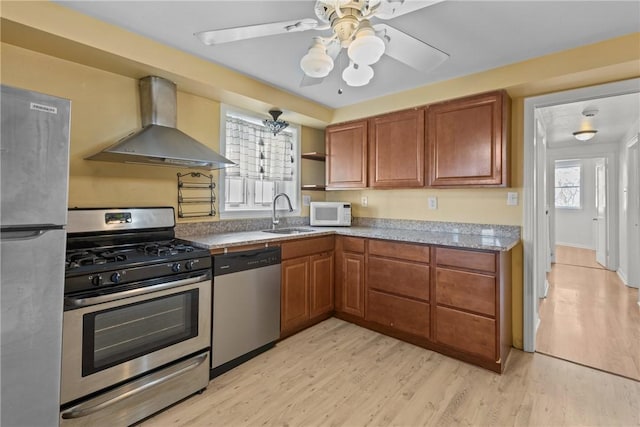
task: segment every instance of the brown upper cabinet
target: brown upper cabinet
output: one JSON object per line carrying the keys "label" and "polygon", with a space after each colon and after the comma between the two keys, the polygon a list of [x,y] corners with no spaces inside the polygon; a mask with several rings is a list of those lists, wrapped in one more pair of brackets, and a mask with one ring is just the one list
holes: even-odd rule
{"label": "brown upper cabinet", "polygon": [[425,183],[424,162],[425,143],[424,139],[425,119],[425,109],[414,108],[409,110],[401,111],[370,118],[369,145],[369,182],[371,187],[388,188],[423,187]]}
{"label": "brown upper cabinet", "polygon": [[497,91],[467,97],[330,126],[326,130],[326,149],[327,153],[326,176],[328,189],[361,188],[416,188],[425,186],[438,188],[473,187],[509,187],[509,166],[508,143],[511,103],[506,91]]}
{"label": "brown upper cabinet", "polygon": [[327,189],[358,188],[365,188],[367,184],[367,142],[368,132],[367,119],[327,127],[325,136],[327,160],[326,165],[326,179]]}
{"label": "brown upper cabinet", "polygon": [[503,90],[429,105],[427,111],[427,131],[428,185],[432,187],[505,187],[509,185],[508,127],[510,120],[510,98]]}

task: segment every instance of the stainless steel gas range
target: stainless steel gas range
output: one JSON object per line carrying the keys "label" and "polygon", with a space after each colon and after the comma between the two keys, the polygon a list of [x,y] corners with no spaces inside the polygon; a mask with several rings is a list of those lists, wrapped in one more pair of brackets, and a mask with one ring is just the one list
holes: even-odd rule
{"label": "stainless steel gas range", "polygon": [[174,238],[175,221],[173,207],[163,208],[100,209],[73,209],[68,211],[68,232],[66,258],[63,327],[61,395],[61,425],[129,425],[207,387],[209,376],[211,314],[211,257],[207,250],[194,247]]}

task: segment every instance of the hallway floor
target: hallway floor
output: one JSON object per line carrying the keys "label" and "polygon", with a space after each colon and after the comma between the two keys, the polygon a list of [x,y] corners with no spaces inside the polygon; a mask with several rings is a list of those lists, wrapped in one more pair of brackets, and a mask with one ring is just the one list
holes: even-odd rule
{"label": "hallway floor", "polygon": [[536,351],[634,379],[640,381],[640,308],[637,303],[638,299],[638,290],[624,285],[616,273],[605,269],[595,262],[595,251],[558,246],[556,253],[556,261],[549,275],[549,290],[547,298],[541,301],[539,310],[541,321],[537,334]]}

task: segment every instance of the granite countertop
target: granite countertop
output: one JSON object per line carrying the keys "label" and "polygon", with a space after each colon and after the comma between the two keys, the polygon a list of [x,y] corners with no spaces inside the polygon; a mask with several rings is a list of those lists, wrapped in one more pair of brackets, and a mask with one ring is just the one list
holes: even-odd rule
{"label": "granite countertop", "polygon": [[349,227],[317,227],[303,226],[312,231],[299,234],[287,235],[275,234],[262,231],[245,231],[218,233],[208,233],[181,235],[178,233],[178,237],[189,242],[195,246],[210,249],[215,249],[254,244],[278,242],[296,239],[322,236],[327,235],[338,235],[389,240],[415,243],[497,251],[507,251],[513,248],[520,240],[519,236],[509,236],[495,235],[493,229],[486,229],[477,234],[453,232],[361,226]]}

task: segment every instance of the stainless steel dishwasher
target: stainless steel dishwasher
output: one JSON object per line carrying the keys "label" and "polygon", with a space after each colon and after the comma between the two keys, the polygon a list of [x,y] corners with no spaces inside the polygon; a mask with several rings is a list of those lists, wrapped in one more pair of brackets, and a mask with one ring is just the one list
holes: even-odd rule
{"label": "stainless steel dishwasher", "polygon": [[213,256],[213,276],[212,351],[210,379],[217,376],[274,346],[280,333],[281,252],[279,246]]}

